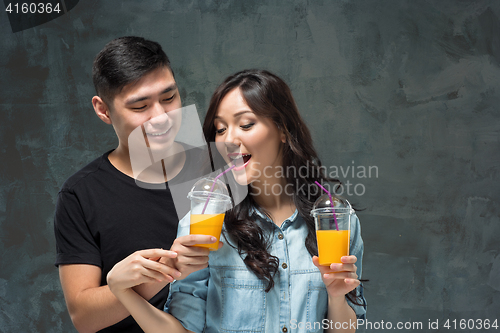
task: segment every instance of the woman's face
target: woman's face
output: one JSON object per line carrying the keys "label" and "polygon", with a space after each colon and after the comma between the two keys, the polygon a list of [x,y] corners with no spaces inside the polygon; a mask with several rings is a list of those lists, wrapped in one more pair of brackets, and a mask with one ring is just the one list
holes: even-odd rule
{"label": "woman's face", "polygon": [[214,123],[216,130],[215,140],[219,151],[226,161],[236,166],[233,171],[236,181],[242,185],[261,181],[262,185],[275,183],[276,167],[282,167],[281,146],[285,141],[285,136],[277,127],[271,119],[256,115],[246,103],[239,88],[235,88],[224,97],[218,108]]}

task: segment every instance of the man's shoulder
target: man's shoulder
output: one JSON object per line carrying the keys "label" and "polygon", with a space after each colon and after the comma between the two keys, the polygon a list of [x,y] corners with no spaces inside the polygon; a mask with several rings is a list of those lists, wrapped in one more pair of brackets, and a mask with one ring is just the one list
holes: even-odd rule
{"label": "man's shoulder", "polygon": [[186,162],[187,166],[195,166],[199,167],[209,165],[210,159],[208,149],[206,146],[194,146],[183,144],[183,147],[186,154]]}
{"label": "man's shoulder", "polygon": [[188,181],[193,179],[197,179],[200,177],[210,173],[211,169],[210,159],[207,147],[205,146],[200,147],[198,146],[191,146],[183,143],[183,147],[186,154],[186,159],[182,170],[180,174],[176,178],[178,179],[175,181]]}
{"label": "man's shoulder", "polygon": [[179,142],[183,148],[186,153],[191,154],[197,154],[205,152],[207,152],[207,147],[205,146],[195,146],[185,143]]}
{"label": "man's shoulder", "polygon": [[96,175],[101,169],[106,160],[107,156],[111,152],[107,152],[92,161],[76,172],[67,179],[63,184],[61,191],[71,191],[82,184],[84,184],[88,179],[92,179],[92,176]]}

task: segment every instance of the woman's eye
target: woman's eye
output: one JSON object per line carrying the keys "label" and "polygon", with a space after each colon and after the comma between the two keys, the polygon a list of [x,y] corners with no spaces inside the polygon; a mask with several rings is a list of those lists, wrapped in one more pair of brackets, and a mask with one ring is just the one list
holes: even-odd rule
{"label": "woman's eye", "polygon": [[239,126],[244,129],[248,129],[250,128],[255,124],[253,123],[249,123],[249,124]]}
{"label": "woman's eye", "polygon": [[222,129],[217,129],[216,132],[216,134],[220,134],[219,135],[223,133],[225,130],[225,128],[220,128]]}

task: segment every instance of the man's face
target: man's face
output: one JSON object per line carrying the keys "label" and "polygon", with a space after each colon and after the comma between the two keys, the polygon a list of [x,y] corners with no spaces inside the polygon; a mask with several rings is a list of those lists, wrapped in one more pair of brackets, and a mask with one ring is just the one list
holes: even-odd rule
{"label": "man's face", "polygon": [[175,80],[170,70],[166,66],[155,70],[141,78],[139,81],[124,86],[120,93],[116,95],[110,108],[109,117],[119,140],[119,145],[128,151],[128,139],[131,132],[138,127],[142,125],[142,130],[149,146],[153,150],[168,150],[172,145],[181,125],[181,101]]}

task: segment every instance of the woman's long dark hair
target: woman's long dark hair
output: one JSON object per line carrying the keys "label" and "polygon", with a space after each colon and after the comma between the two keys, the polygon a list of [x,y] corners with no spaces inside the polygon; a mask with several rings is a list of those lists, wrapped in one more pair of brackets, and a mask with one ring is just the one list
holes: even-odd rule
{"label": "woman's long dark hair", "polygon": [[[307,189],[316,188],[315,181],[322,183],[327,182],[340,182],[336,179],[328,178],[313,146],[311,135],[299,112],[288,85],[279,77],[265,70],[245,70],[228,77],[216,90],[212,96],[203,126],[203,130],[206,142],[215,142],[216,130],[214,122],[220,103],[227,94],[234,89],[239,88],[246,103],[257,116],[268,118],[272,120],[279,130],[285,134],[286,141],[282,150],[282,161],[284,169],[301,170],[299,178],[292,178],[293,174],[285,172],[286,183],[293,188],[293,201],[299,213],[306,222],[308,233],[304,244],[311,255],[318,255],[314,219],[309,215],[315,200],[321,195],[320,191],[313,193],[303,193],[300,189]],[[239,253],[244,259],[246,267],[267,283],[266,293],[273,287],[274,283],[273,277],[278,271],[279,259],[268,252],[270,244],[261,227],[249,219],[251,209],[258,207],[252,195],[248,195],[243,201],[232,210],[226,214],[225,225],[227,236],[231,239],[236,241]],[[356,289],[347,295],[353,301],[357,304]]]}

